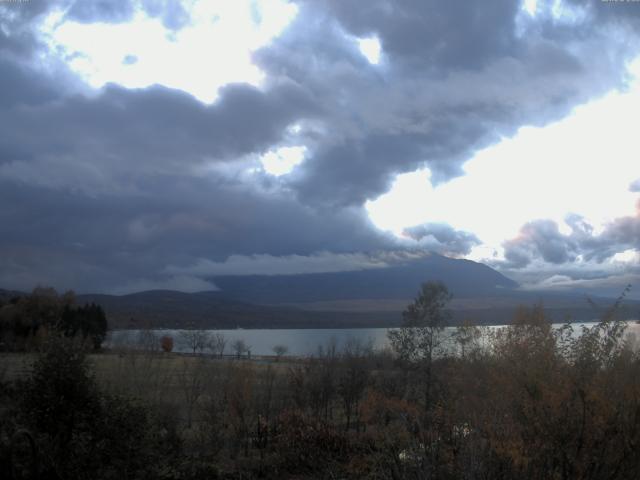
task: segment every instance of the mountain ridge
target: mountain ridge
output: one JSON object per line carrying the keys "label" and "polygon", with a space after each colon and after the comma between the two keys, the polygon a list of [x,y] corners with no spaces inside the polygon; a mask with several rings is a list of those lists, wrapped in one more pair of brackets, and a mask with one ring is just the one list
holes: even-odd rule
{"label": "mountain ridge", "polygon": [[[188,293],[172,290],[152,290],[121,295],[97,294],[78,294],[77,303],[95,303],[104,307],[111,329],[160,328],[333,328],[392,327],[401,325],[403,309],[416,297],[421,284],[430,280],[443,281],[454,295],[450,307],[453,314],[452,325],[468,319],[481,324],[502,324],[510,322],[517,306],[543,302],[547,313],[556,323],[571,318],[576,321],[591,321],[598,315],[582,295],[569,293],[535,292],[519,290],[516,283],[484,264],[462,259],[452,259],[433,254],[421,259],[381,268],[344,272],[279,275],[232,275],[212,277],[221,290]],[[20,292],[0,290],[0,298],[8,298]],[[612,303],[603,298],[605,304]],[[636,308],[640,303],[632,302]]]}
{"label": "mountain ridge", "polygon": [[423,258],[385,267],[350,271],[280,275],[235,275],[213,276],[210,280],[231,298],[235,298],[259,304],[270,304],[293,303],[353,299],[405,299],[415,297],[422,283],[429,281],[441,281],[447,286],[454,296],[461,297],[495,294],[499,289],[516,289],[517,283],[484,264],[464,259],[453,259],[435,254],[431,254]]}

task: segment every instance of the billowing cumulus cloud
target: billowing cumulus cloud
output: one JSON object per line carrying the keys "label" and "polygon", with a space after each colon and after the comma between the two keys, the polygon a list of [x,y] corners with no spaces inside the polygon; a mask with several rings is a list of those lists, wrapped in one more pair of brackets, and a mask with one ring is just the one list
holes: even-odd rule
{"label": "billowing cumulus cloud", "polygon": [[457,231],[447,224],[431,223],[433,224],[424,224],[407,228],[403,232],[405,236],[409,237],[417,241],[424,248],[449,256],[463,256],[469,254],[472,248],[482,242],[472,233],[461,231]]}
{"label": "billowing cumulus cloud", "polygon": [[369,3],[368,8],[362,8],[357,0],[331,0],[327,2],[310,1],[305,3],[321,3],[347,30],[362,38],[373,33],[381,37],[382,44],[389,55],[401,57],[404,62],[417,64],[418,68],[458,67],[465,68],[482,65],[493,58],[515,53],[517,49],[515,23],[520,6],[518,2],[507,0],[500,0],[481,5],[470,4],[462,0],[454,0],[443,4],[437,1],[405,0],[400,1],[376,0]]}
{"label": "billowing cumulus cloud", "polygon": [[[520,125],[540,125],[567,113],[570,107],[622,84],[625,61],[636,51],[629,47],[629,37],[623,42],[611,41],[611,29],[625,29],[619,22],[606,26],[595,15],[571,26],[554,17],[551,11],[542,12],[534,19],[526,18],[517,1],[483,3],[402,1],[377,0],[364,9],[355,1],[320,2],[303,0],[294,23],[273,44],[256,55],[257,62],[268,74],[288,77],[308,89],[315,98],[323,98],[323,113],[308,131],[309,140],[316,148],[289,183],[307,203],[359,204],[386,191],[394,175],[428,166],[436,183],[461,174],[461,166],[477,150],[514,133]],[[371,66],[353,39],[375,35],[381,42],[383,62]],[[586,28],[590,36],[581,34]]]}
{"label": "billowing cumulus cloud", "polygon": [[620,252],[631,250],[640,251],[640,203],[639,201],[636,215],[617,218],[604,226],[602,232],[596,233],[593,227],[580,216],[572,215],[567,218],[566,222],[572,230],[568,235],[560,232],[557,224],[550,220],[539,220],[528,223],[522,228],[518,237],[504,242],[505,258],[504,266],[508,268],[521,268],[527,266],[536,260],[542,260],[547,263],[560,265],[575,262],[578,258],[587,262],[594,261],[599,264],[610,259]]}
{"label": "billowing cumulus cloud", "polygon": [[521,229],[520,234],[516,239],[505,242],[505,258],[510,265],[516,267],[523,267],[528,265],[532,258],[541,257],[545,262],[560,264],[575,260],[576,256],[577,246],[572,237],[560,234],[557,223],[550,220],[538,220],[527,224]]}
{"label": "billowing cumulus cloud", "polygon": [[[406,228],[402,239],[374,228],[363,205],[387,191],[398,174],[428,167],[434,185],[464,174],[463,164],[478,150],[512,135],[523,125],[544,125],[567,114],[571,108],[625,84],[627,62],[638,52],[634,29],[639,15],[598,2],[563,2],[564,11],[539,0],[536,16],[528,15],[517,1],[476,2],[456,1],[371,0],[365,9],[359,0],[299,0],[294,21],[252,55],[252,60],[263,76],[261,82],[212,85],[208,105],[195,93],[161,83],[140,89],[127,89],[116,79],[97,90],[69,66],[83,55],[63,51],[50,42],[51,22],[124,24],[146,14],[172,43],[193,22],[191,1],[147,0],[125,2],[60,0],[53,2],[3,2],[0,10],[0,287],[27,288],[42,282],[65,288],[122,292],[145,288],[215,289],[207,278],[216,273],[282,273],[382,268],[389,263],[388,252],[431,250],[462,257],[482,243],[475,233],[432,222]],[[545,264],[563,268],[575,261],[604,263],[621,251],[640,248],[638,216],[615,219],[598,234],[583,218],[568,218],[569,235],[550,220],[534,220],[524,226],[518,238],[506,241],[501,269],[525,271]],[[305,153],[292,169],[277,177],[268,174],[260,160],[266,153],[298,148]],[[118,68],[143,68],[144,49],[116,57]],[[377,63],[360,50],[362,38],[377,39],[381,52]],[[224,71],[225,63],[209,59],[204,50],[196,52],[207,72]],[[260,24],[260,8],[251,21]],[[638,192],[637,179],[629,188]]]}

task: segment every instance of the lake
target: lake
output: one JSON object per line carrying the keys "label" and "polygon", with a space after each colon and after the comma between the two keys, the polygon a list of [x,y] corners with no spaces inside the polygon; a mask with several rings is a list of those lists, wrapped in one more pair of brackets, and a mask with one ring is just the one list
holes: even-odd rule
{"label": "lake", "polygon": [[[363,343],[370,343],[376,349],[382,349],[388,346],[387,333],[390,329],[384,328],[357,328],[353,329],[244,329],[222,330],[206,330],[212,334],[218,333],[223,335],[228,342],[224,354],[233,354],[231,344],[237,340],[242,340],[250,349],[252,355],[273,355],[273,346],[278,345],[285,345],[288,349],[288,355],[305,356],[316,354],[319,346],[325,347],[334,341],[339,351],[349,341],[354,339]],[[105,344],[107,348],[132,347],[139,347],[146,342],[159,348],[159,338],[165,335],[172,337],[174,341],[174,352],[189,352],[190,348],[181,333],[185,330],[166,329],[168,330],[115,330],[109,332]],[[633,333],[640,340],[640,325],[631,319],[628,323],[627,333]],[[574,329],[578,332],[580,325],[591,325],[595,323],[573,323]],[[446,328],[446,332],[452,333],[455,328]],[[489,328],[503,328],[501,325]]]}

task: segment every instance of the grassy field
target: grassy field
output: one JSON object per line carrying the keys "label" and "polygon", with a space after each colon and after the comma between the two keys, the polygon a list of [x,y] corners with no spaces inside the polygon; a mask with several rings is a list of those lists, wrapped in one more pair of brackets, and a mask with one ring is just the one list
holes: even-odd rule
{"label": "grassy field", "polygon": [[0,353],[0,382],[12,381],[24,377],[29,373],[32,364],[37,355],[29,353]]}
{"label": "grassy field", "polygon": [[[289,368],[299,364],[303,361],[284,357],[277,361],[275,357],[255,357],[251,359],[219,358],[208,356],[171,353],[128,351],[107,351],[88,355],[88,361],[97,383],[102,391],[108,394],[127,396],[171,410],[184,423],[189,425],[199,423],[202,411],[202,406],[208,404],[222,386],[241,378],[260,378],[266,376],[283,377]],[[0,382],[8,382],[27,377],[38,354],[34,353],[0,353]]]}
{"label": "grassy field", "polygon": [[[108,376],[122,368],[142,362],[153,364],[155,368],[173,371],[179,366],[185,365],[193,365],[204,360],[205,362],[218,365],[231,364],[249,364],[257,368],[268,366],[279,369],[284,369],[292,365],[299,364],[301,361],[287,357],[277,361],[275,356],[254,356],[250,359],[245,358],[238,360],[229,355],[222,358],[207,356],[172,353],[151,353],[129,351],[125,353],[114,351],[105,351],[105,352],[89,354],[88,359],[99,379],[104,375]],[[0,381],[12,381],[28,374],[37,356],[37,353],[5,352],[0,352]]]}

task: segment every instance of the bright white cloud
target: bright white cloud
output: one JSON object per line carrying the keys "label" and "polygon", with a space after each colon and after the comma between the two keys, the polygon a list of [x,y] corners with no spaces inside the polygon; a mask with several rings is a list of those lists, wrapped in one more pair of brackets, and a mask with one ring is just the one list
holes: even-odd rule
{"label": "bright white cloud", "polygon": [[280,176],[291,172],[295,166],[299,165],[304,160],[306,152],[306,147],[302,146],[293,146],[289,147],[282,147],[268,152],[261,157],[261,162],[265,171],[270,174],[276,176]]}
{"label": "bright white cloud", "polygon": [[640,264],[640,252],[633,249],[629,249],[622,252],[619,252],[612,256],[611,261],[612,263],[633,264]]}
{"label": "bright white cloud", "polygon": [[[598,230],[615,218],[634,214],[638,194],[630,191],[629,186],[638,175],[640,136],[637,132],[640,108],[640,81],[636,81],[627,92],[613,92],[594,102],[577,108],[565,120],[540,128],[528,127],[520,129],[516,135],[478,153],[464,165],[464,175],[434,187],[431,183],[428,169],[398,176],[391,190],[366,205],[372,221],[380,228],[400,235],[404,228],[426,222],[445,222],[455,228],[475,233],[484,244],[472,252],[471,259],[491,258],[493,251],[502,252],[501,243],[517,235],[522,225],[531,220],[544,218],[556,221],[565,234],[569,229],[564,220],[568,213],[580,214]],[[640,63],[636,62],[630,69],[637,76]]]}
{"label": "bright white cloud", "polygon": [[585,21],[588,15],[588,5],[583,5],[569,4],[568,2],[561,0],[554,0],[551,9],[551,13],[555,21],[561,23],[569,24],[569,25],[581,23]]}
{"label": "bright white cloud", "polygon": [[251,61],[252,52],[268,43],[284,29],[296,15],[297,8],[283,0],[241,1],[214,1],[200,0],[189,5],[192,22],[176,32],[166,29],[159,18],[151,18],[140,8],[131,22],[119,24],[98,23],[86,24],[62,20],[61,12],[52,13],[42,24],[42,33],[54,55],[61,55],[75,72],[84,78],[91,86],[98,88],[112,81],[128,88],[141,88],[156,84],[183,90],[208,103],[215,100],[219,87],[232,82],[244,82],[258,86],[263,79],[263,74]]}
{"label": "bright white cloud", "polygon": [[535,16],[537,7],[537,0],[524,0],[523,3],[523,9],[532,16]]}
{"label": "bright white cloud", "polygon": [[360,51],[367,59],[371,64],[378,64],[380,60],[381,50],[380,40],[376,37],[371,37],[369,38],[364,38],[358,39],[358,43]]}

